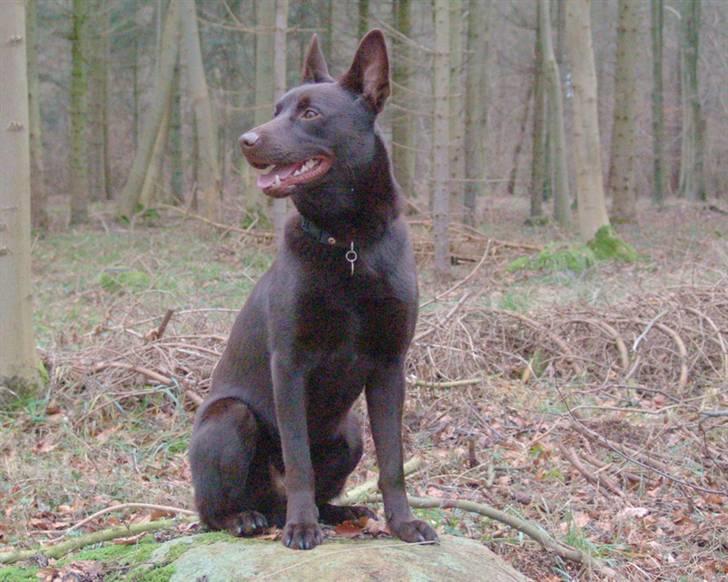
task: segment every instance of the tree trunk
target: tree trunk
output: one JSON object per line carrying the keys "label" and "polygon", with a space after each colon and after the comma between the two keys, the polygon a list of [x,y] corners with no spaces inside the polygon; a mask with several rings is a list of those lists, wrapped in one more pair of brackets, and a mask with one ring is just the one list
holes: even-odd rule
{"label": "tree trunk", "polygon": [[619,0],[619,15],[615,83],[615,101],[609,177],[609,184],[613,198],[612,209],[613,218],[622,222],[634,222],[636,218],[636,197],[634,189],[634,173],[637,95],[636,90],[636,68],[639,60],[638,47],[639,22],[637,12],[640,0]]}
{"label": "tree trunk", "polygon": [[31,208],[32,224],[34,228],[45,230],[48,226],[47,199],[47,192],[45,184],[42,135],[42,120],[40,112],[40,100],[37,55],[37,31],[36,27],[37,11],[37,0],[27,0],[26,11],[27,66],[28,84],[30,147],[31,173]]}
{"label": "tree trunk", "polygon": [[518,126],[518,137],[514,151],[512,164],[506,190],[509,195],[514,195],[520,159],[525,139],[531,100],[533,94],[534,82],[529,82],[523,109]]}
{"label": "tree trunk", "polygon": [[[270,119],[273,110],[274,80],[273,76],[275,12],[276,4],[274,0],[256,0],[256,24],[255,45],[256,66],[255,71],[255,94],[254,127],[260,125]],[[247,176],[248,194],[247,206],[254,209],[265,208],[259,197],[256,185],[256,174],[250,170],[249,164],[245,163],[245,175]]]}
{"label": "tree trunk", "polygon": [[167,104],[160,127],[156,136],[151,158],[145,175],[139,199],[139,205],[143,208],[151,208],[158,202],[164,198],[163,180],[164,170],[163,172],[166,148],[168,141],[171,114],[172,96],[170,93],[170,100]]}
{"label": "tree trunk", "polygon": [[[275,5],[274,64],[274,102],[282,97],[286,90],[286,66],[287,48],[286,44],[288,19],[288,0],[276,0]],[[284,240],[284,233],[287,210],[287,198],[275,198],[272,204],[274,229],[277,243],[281,246]]]}
{"label": "tree trunk", "polygon": [[549,142],[551,149],[552,166],[554,171],[554,214],[557,221],[563,228],[568,228],[571,222],[570,197],[565,139],[563,104],[561,89],[559,67],[554,53],[551,30],[549,0],[539,0],[543,46],[544,78],[549,108]]}
{"label": "tree trunk", "polygon": [[108,57],[107,52],[109,28],[109,7],[100,0],[93,0],[89,15],[90,28],[88,57],[89,69],[89,130],[88,134],[89,152],[89,164],[90,172],[89,181],[90,199],[95,200],[106,199],[108,190],[106,171],[107,167],[106,160],[108,156],[105,150],[107,132],[105,132],[107,100],[107,74]]}
{"label": "tree trunk", "polygon": [[0,165],[7,170],[0,172],[0,347],[0,405],[15,397],[33,393],[38,386],[38,362],[33,335],[32,318],[31,257],[31,210],[30,150],[25,15],[25,0],[4,1],[0,29],[0,78],[3,82],[3,89],[0,93]]}
{"label": "tree trunk", "polygon": [[162,38],[162,52],[160,56],[159,74],[156,81],[154,91],[153,104],[145,116],[144,128],[127,181],[119,197],[118,211],[121,216],[131,218],[137,210],[146,175],[148,171],[152,160],[154,147],[167,112],[174,84],[173,82],[175,66],[178,56],[180,24],[179,9],[179,0],[170,0],[167,11]]}
{"label": "tree trunk", "polygon": [[203,65],[197,21],[195,0],[181,0],[181,24],[189,84],[189,95],[195,114],[195,121],[197,125],[199,154],[198,183],[201,196],[200,213],[208,219],[215,221],[219,220],[221,187],[216,146],[216,133],[211,103]]}
{"label": "tree trunk", "polygon": [[486,192],[487,168],[486,141],[487,131],[489,92],[488,64],[490,56],[489,46],[490,36],[490,12],[491,4],[489,0],[470,0],[469,7],[467,53],[465,119],[465,187],[464,202],[466,223],[474,225],[477,198]]}
{"label": "tree trunk", "polygon": [[582,239],[586,241],[591,240],[600,228],[609,225],[604,193],[597,108],[597,84],[594,66],[590,17],[590,0],[570,0],[566,7],[566,41],[571,61],[574,95],[573,146],[575,165],[579,229]]}
{"label": "tree trunk", "polygon": [[664,150],[663,146],[665,133],[665,128],[663,102],[663,39],[664,17],[664,0],[651,0],[651,30],[653,70],[652,113],[653,143],[653,184],[652,201],[659,206],[663,205],[666,192],[666,184]]}
{"label": "tree trunk", "polygon": [[[413,58],[411,47],[404,41],[394,54],[393,79],[393,101],[398,107],[393,113],[392,126],[392,148],[393,166],[396,178],[406,197],[411,197],[414,193],[415,157],[414,130],[414,120],[407,107],[411,101],[407,94],[406,90],[411,89],[412,67],[411,62]],[[395,12],[394,17],[396,29],[403,35],[409,38],[411,34],[411,0],[396,0],[393,5]]]}
{"label": "tree trunk", "polygon": [[179,58],[174,70],[174,80],[172,93],[173,97],[170,125],[170,163],[171,169],[170,186],[172,197],[174,203],[181,203],[184,198],[183,187],[184,189],[184,175],[182,141],[182,113],[181,90],[181,66],[180,68]]}
{"label": "tree trunk", "polygon": [[358,0],[358,22],[357,33],[359,41],[367,32],[369,27],[369,0]]}
{"label": "tree trunk", "polygon": [[538,3],[537,8],[538,17],[536,29],[535,57],[533,131],[532,144],[532,160],[530,198],[530,219],[543,217],[543,202],[546,173],[545,158],[546,118],[544,82],[543,35],[541,24],[541,16],[542,4]]}
{"label": "tree trunk", "polygon": [[462,35],[463,11],[462,0],[449,0],[449,23],[450,27],[449,38],[449,60],[450,64],[449,85],[449,168],[451,181],[449,185],[450,195],[450,218],[456,222],[462,222],[464,217],[464,171],[465,167],[464,154],[464,124],[463,57]]}
{"label": "tree trunk", "polygon": [[87,95],[86,55],[87,47],[87,19],[89,14],[87,0],[73,0],[72,27],[71,40],[72,64],[70,92],[70,175],[71,200],[70,209],[70,221],[72,225],[88,222],[88,184],[86,135]]}
{"label": "tree trunk", "polygon": [[434,186],[433,197],[433,216],[434,262],[436,274],[440,279],[448,279],[450,275],[450,257],[448,232],[449,220],[449,194],[448,189],[449,181],[449,125],[448,80],[450,75],[449,64],[450,29],[448,0],[434,0],[435,52],[433,56],[433,163],[432,161]]}
{"label": "tree trunk", "polygon": [[680,195],[692,201],[704,200],[706,196],[703,172],[703,150],[705,125],[702,120],[698,78],[699,34],[701,6],[701,0],[684,0],[682,14],[682,42],[681,51],[683,119],[682,142],[682,150],[679,189]]}

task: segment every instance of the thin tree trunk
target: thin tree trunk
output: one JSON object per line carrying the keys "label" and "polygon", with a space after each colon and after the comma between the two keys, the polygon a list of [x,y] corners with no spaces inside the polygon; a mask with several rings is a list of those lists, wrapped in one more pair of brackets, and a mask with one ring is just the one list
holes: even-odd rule
{"label": "thin tree trunk", "polygon": [[184,176],[182,144],[182,118],[181,85],[181,69],[179,59],[174,69],[173,98],[172,109],[170,123],[170,162],[171,168],[170,187],[172,196],[174,203],[179,203],[183,201]]}
{"label": "thin tree trunk", "polygon": [[506,190],[509,195],[514,195],[520,160],[526,136],[526,131],[528,122],[531,99],[533,94],[534,83],[529,81],[524,106],[520,120],[518,124],[518,137],[513,154],[513,160],[508,181]]}
{"label": "thin tree trunk", "polygon": [[[287,49],[286,45],[288,18],[288,0],[276,0],[276,5],[274,43],[274,102],[281,98],[286,90],[286,65]],[[285,224],[287,211],[287,198],[278,198],[273,200],[272,208],[274,229],[277,242],[279,246],[283,245]]]}
{"label": "thin tree trunk", "polygon": [[609,224],[604,195],[597,107],[597,85],[592,44],[590,16],[590,0],[570,0],[566,7],[566,41],[571,61],[574,93],[573,147],[575,163],[579,228],[582,239],[586,241],[591,240],[600,228]]}
{"label": "thin tree trunk", "polygon": [[369,0],[358,0],[358,24],[357,31],[358,39],[361,39],[365,35],[368,30],[369,26]]}
{"label": "thin tree trunk", "polygon": [[704,139],[701,134],[705,131],[702,115],[699,92],[698,72],[699,38],[701,0],[684,0],[682,8],[682,91],[683,113],[682,150],[679,191],[680,195],[692,201],[704,200],[706,196],[703,172],[703,149]]}
{"label": "thin tree trunk", "polygon": [[490,56],[489,46],[490,36],[490,14],[491,4],[489,0],[470,0],[469,7],[467,56],[468,60],[467,68],[465,114],[465,189],[464,202],[466,223],[474,225],[477,198],[486,192],[487,168],[486,143],[488,115],[489,92],[488,64]]}
{"label": "thin tree trunk", "polygon": [[107,189],[105,172],[106,168],[105,136],[104,127],[106,116],[107,86],[106,81],[108,60],[105,51],[106,36],[108,32],[108,6],[100,0],[92,0],[89,17],[90,28],[88,57],[89,69],[89,130],[88,134],[89,152],[89,184],[90,198],[96,201],[106,198]]}
{"label": "thin tree trunk", "polygon": [[86,136],[87,102],[87,81],[85,55],[87,48],[87,20],[89,12],[86,0],[73,0],[72,27],[71,41],[72,63],[70,94],[70,130],[71,134],[70,147],[70,186],[71,190],[70,221],[72,225],[88,222],[88,203],[89,197],[88,182]]}
{"label": "thin tree trunk", "polygon": [[[411,197],[414,193],[415,152],[414,147],[414,119],[407,109],[410,102],[407,94],[403,88],[411,89],[412,67],[410,63],[413,58],[411,47],[403,41],[394,55],[393,80],[393,101],[398,106],[393,114],[392,125],[392,148],[393,166],[396,178],[406,196]],[[396,0],[393,4],[395,25],[396,29],[403,35],[409,38],[411,34],[411,0]]]}
{"label": "thin tree trunk", "polygon": [[0,166],[11,171],[0,171],[0,347],[0,407],[11,400],[13,395],[20,396],[31,394],[37,389],[38,375],[38,362],[33,335],[31,275],[31,230],[30,125],[28,103],[25,8],[25,0],[12,0],[3,4],[3,15],[0,19],[0,77],[4,85],[0,95]]}
{"label": "thin tree trunk", "polygon": [[545,159],[546,117],[544,82],[543,33],[541,26],[542,19],[540,15],[543,6],[539,3],[537,7],[538,17],[536,29],[535,56],[533,131],[532,144],[532,160],[530,198],[530,219],[537,219],[543,216],[543,202],[546,173]]}
{"label": "thin tree trunk", "polygon": [[45,184],[44,162],[42,136],[42,120],[40,112],[40,100],[37,55],[37,31],[36,27],[37,13],[37,0],[27,0],[26,9],[27,66],[29,114],[31,177],[31,206],[32,224],[34,228],[45,230],[48,226],[47,199],[47,192]]}
{"label": "thin tree trunk", "polygon": [[181,24],[185,49],[188,74],[190,100],[193,106],[198,132],[198,139],[200,162],[198,177],[201,196],[201,214],[210,220],[219,220],[221,190],[220,175],[217,160],[215,129],[211,102],[203,65],[197,21],[195,0],[181,0]]}
{"label": "thin tree trunk", "polygon": [[435,48],[433,59],[433,160],[432,164],[434,185],[433,202],[434,265],[437,276],[441,279],[450,278],[450,257],[448,232],[449,220],[449,197],[448,187],[450,180],[448,164],[449,156],[449,127],[448,80],[450,75],[449,66],[450,29],[448,0],[434,0]]}
{"label": "thin tree trunk", "polygon": [[653,143],[653,184],[652,201],[659,206],[663,206],[667,188],[666,184],[664,148],[665,125],[663,103],[663,52],[664,0],[651,0],[651,29],[653,72],[652,113]]}
{"label": "thin tree trunk", "polygon": [[[255,50],[256,59],[255,78],[255,95],[254,126],[257,126],[269,120],[273,109],[274,81],[273,74],[275,11],[276,5],[274,0],[256,0],[256,19]],[[250,195],[248,206],[252,208],[261,208],[261,203],[255,183],[255,173],[250,170],[250,166],[246,163],[246,170],[248,181],[248,191]]]}
{"label": "thin tree trunk", "polygon": [[638,48],[639,22],[637,12],[640,0],[619,0],[619,15],[615,85],[615,100],[613,130],[611,145],[610,187],[613,198],[612,211],[613,218],[622,222],[634,222],[636,218],[636,195],[634,189],[634,173],[637,93],[636,95],[636,69],[638,62]]}
{"label": "thin tree trunk", "polygon": [[449,17],[450,30],[449,35],[449,54],[450,64],[449,87],[449,130],[450,146],[449,150],[450,190],[450,219],[456,222],[462,222],[464,217],[464,171],[465,167],[464,152],[464,113],[463,68],[463,45],[462,41],[463,23],[463,7],[462,0],[450,0],[449,5],[450,12]]}
{"label": "thin tree trunk", "polygon": [[552,153],[552,166],[554,170],[554,214],[557,221],[563,228],[568,228],[571,222],[570,197],[565,141],[563,102],[561,90],[559,67],[554,53],[551,29],[549,0],[540,0],[540,27],[542,31],[545,84],[548,97],[549,109],[549,124],[548,129],[550,137],[549,142]]}
{"label": "thin tree trunk", "polygon": [[170,0],[167,11],[162,38],[162,53],[160,57],[159,75],[155,84],[153,104],[145,117],[144,128],[126,184],[119,196],[118,211],[121,216],[131,218],[137,210],[140,196],[153,154],[154,147],[168,108],[173,88],[174,70],[178,55],[179,43],[178,39],[180,30],[179,0]]}
{"label": "thin tree trunk", "polygon": [[165,109],[161,124],[156,137],[149,164],[145,175],[143,184],[139,198],[139,203],[142,208],[150,208],[164,198],[162,185],[164,172],[163,170],[171,116],[172,94]]}
{"label": "thin tree trunk", "polygon": [[[132,99],[133,107],[132,134],[135,151],[139,147],[140,125],[140,121],[141,117],[140,112],[139,85],[139,40],[141,35],[135,34],[133,37],[132,46],[133,48],[131,62],[132,60]],[[139,0],[133,0],[134,13],[137,14],[139,10]]]}

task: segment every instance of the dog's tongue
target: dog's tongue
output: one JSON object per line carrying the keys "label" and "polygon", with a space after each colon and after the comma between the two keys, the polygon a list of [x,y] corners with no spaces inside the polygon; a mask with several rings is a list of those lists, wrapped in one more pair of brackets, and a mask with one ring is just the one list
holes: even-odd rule
{"label": "dog's tongue", "polygon": [[259,175],[257,179],[257,186],[262,189],[266,189],[273,185],[273,184],[277,175],[280,179],[282,181],[289,177],[297,168],[301,164],[297,163],[287,165],[276,165],[269,173],[265,174]]}

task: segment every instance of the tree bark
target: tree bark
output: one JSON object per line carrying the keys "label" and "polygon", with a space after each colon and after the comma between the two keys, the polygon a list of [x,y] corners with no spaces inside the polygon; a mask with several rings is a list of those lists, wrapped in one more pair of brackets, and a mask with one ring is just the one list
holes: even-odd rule
{"label": "tree bark", "polygon": [[89,76],[89,130],[88,134],[89,152],[89,181],[90,199],[95,200],[107,199],[110,191],[106,172],[108,168],[108,153],[106,149],[108,142],[107,114],[108,92],[108,78],[109,46],[108,38],[109,30],[109,6],[101,0],[93,0],[90,8],[89,21],[90,26],[88,58]]}
{"label": "tree bark", "polygon": [[570,197],[566,152],[563,105],[560,80],[560,72],[554,51],[551,30],[549,0],[540,0],[540,27],[542,31],[545,85],[549,107],[549,142],[552,153],[552,165],[554,172],[554,214],[557,221],[563,228],[568,228],[571,223]]}
{"label": "tree bark", "polygon": [[182,111],[181,88],[181,67],[178,59],[177,63],[174,70],[174,78],[172,94],[172,107],[169,132],[170,132],[170,187],[173,203],[180,203],[185,199],[183,194],[184,184],[183,152],[182,145]]}
{"label": "tree bark", "polygon": [[[396,178],[406,196],[410,197],[414,194],[415,156],[414,131],[414,120],[408,109],[409,99],[405,89],[411,89],[412,67],[410,63],[413,58],[412,51],[409,45],[403,41],[394,55],[393,72],[393,101],[398,107],[393,113],[392,126],[392,148],[393,166]],[[411,0],[396,0],[393,5],[395,12],[394,17],[396,29],[403,35],[409,38],[411,34]]]}
{"label": "tree bark", "polygon": [[597,108],[597,84],[594,63],[590,17],[590,0],[570,0],[566,7],[566,40],[571,62],[574,93],[573,114],[573,148],[575,165],[579,229],[582,239],[586,241],[591,240],[601,227],[609,225],[604,193]]}
{"label": "tree bark", "polygon": [[523,109],[518,126],[518,137],[513,154],[513,160],[508,181],[506,190],[509,195],[514,195],[520,159],[525,139],[531,100],[533,94],[534,82],[529,82]]}
{"label": "tree bark", "polygon": [[170,0],[167,10],[162,38],[162,51],[160,58],[159,74],[156,81],[154,91],[153,104],[145,116],[144,127],[126,184],[119,196],[118,211],[121,216],[131,218],[137,210],[146,175],[149,169],[155,144],[166,114],[173,89],[174,70],[178,55],[179,44],[180,20],[179,10],[180,6],[180,0]]}
{"label": "tree bark", "polygon": [[203,65],[197,21],[195,0],[181,0],[181,25],[189,85],[189,95],[193,108],[198,132],[197,136],[199,151],[198,186],[201,194],[200,205],[201,214],[208,219],[215,221],[219,220],[221,188],[217,151],[216,133],[211,103]]}
{"label": "tree bark", "polygon": [[486,144],[489,96],[489,70],[490,14],[491,4],[489,0],[470,0],[469,9],[467,51],[465,118],[465,192],[464,196],[465,222],[474,225],[477,198],[486,192],[487,166]]}
{"label": "tree bark", "polygon": [[3,82],[3,89],[0,93],[0,165],[9,170],[0,172],[0,347],[0,404],[9,401],[14,397],[34,393],[38,382],[38,362],[33,335],[32,317],[31,262],[31,226],[30,125],[28,105],[27,60],[27,44],[24,0],[14,0],[3,3],[3,16],[0,21],[0,78]]}
{"label": "tree bark", "polygon": [[637,93],[636,92],[636,69],[639,57],[638,52],[639,19],[638,14],[639,0],[619,0],[619,13],[615,85],[615,101],[609,177],[609,184],[613,199],[612,206],[612,217],[622,222],[634,222],[636,218],[636,196],[634,188],[634,163],[636,154],[635,147]]}
{"label": "tree bark", "polygon": [[358,0],[358,16],[357,37],[359,40],[367,33],[369,26],[369,0]]}
{"label": "tree bark", "polygon": [[[274,61],[274,101],[280,99],[286,91],[286,71],[288,10],[288,0],[275,0]],[[273,223],[277,243],[280,247],[284,241],[284,233],[287,210],[287,198],[275,198],[272,204]]]}
{"label": "tree bark", "polygon": [[[255,66],[255,94],[254,127],[264,123],[270,119],[273,108],[274,83],[273,74],[275,11],[276,5],[274,0],[256,0]],[[247,206],[251,208],[263,209],[266,207],[261,203],[256,185],[256,174],[250,170],[250,166],[245,162],[244,174],[246,178],[248,195]]]}
{"label": "tree bark", "polygon": [[679,189],[680,195],[691,201],[704,200],[706,196],[703,172],[703,150],[705,126],[703,120],[699,93],[698,70],[700,17],[701,11],[701,0],[684,0],[682,7],[682,42],[681,51],[683,119],[681,163]]}
{"label": "tree bark", "polygon": [[663,54],[664,0],[651,0],[651,29],[653,76],[652,107],[653,151],[653,184],[652,201],[659,206],[663,205],[667,187],[666,183],[664,151],[663,142],[664,144],[665,128],[663,101]]}
{"label": "tree bark", "polygon": [[47,199],[47,192],[45,184],[44,162],[42,136],[42,120],[40,110],[40,100],[37,55],[37,31],[36,27],[37,13],[37,0],[27,0],[26,9],[27,66],[28,84],[30,147],[31,173],[31,214],[33,227],[44,231],[48,226]]}
{"label": "tree bark", "polygon": [[435,50],[433,58],[433,163],[432,161],[434,186],[433,197],[433,206],[434,265],[437,278],[448,279],[450,275],[450,257],[448,232],[449,220],[449,204],[450,198],[448,190],[449,181],[449,105],[448,101],[449,77],[449,48],[450,44],[449,35],[450,29],[448,0],[434,0]]}
{"label": "tree bark", "polygon": [[464,171],[465,167],[464,152],[464,119],[463,46],[462,39],[463,7],[462,0],[449,0],[449,23],[450,27],[449,38],[449,57],[450,63],[449,86],[449,168],[451,181],[449,186],[450,194],[450,218],[456,222],[462,222],[464,215]]}
{"label": "tree bark", "polygon": [[87,0],[73,0],[71,44],[72,62],[70,93],[70,175],[71,200],[70,207],[70,223],[74,225],[88,222],[88,205],[89,193],[88,184],[86,136],[87,102],[87,78],[85,61],[87,48],[87,21],[89,14]]}
{"label": "tree bark", "polygon": [[533,134],[532,139],[532,160],[530,198],[530,219],[543,217],[543,202],[546,173],[545,155],[546,151],[546,116],[544,80],[543,37],[541,12],[543,4],[539,3],[537,7],[538,16],[536,28],[534,90]]}

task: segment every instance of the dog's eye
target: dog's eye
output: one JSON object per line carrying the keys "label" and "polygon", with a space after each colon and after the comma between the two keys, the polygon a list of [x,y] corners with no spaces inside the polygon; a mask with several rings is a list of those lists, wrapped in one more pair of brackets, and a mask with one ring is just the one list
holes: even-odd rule
{"label": "dog's eye", "polygon": [[319,114],[316,110],[309,108],[305,110],[304,110],[302,114],[301,115],[302,118],[307,119],[312,119],[319,116]]}

